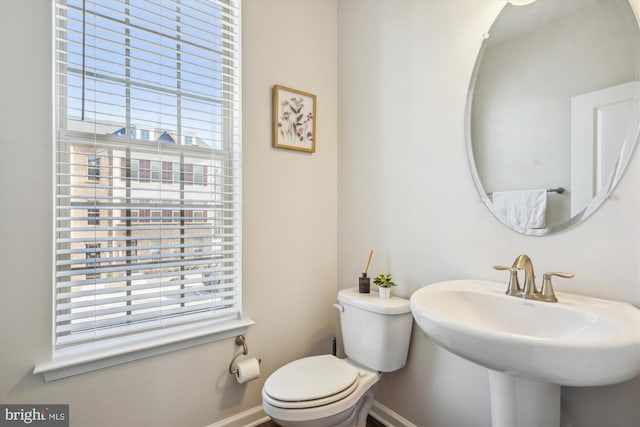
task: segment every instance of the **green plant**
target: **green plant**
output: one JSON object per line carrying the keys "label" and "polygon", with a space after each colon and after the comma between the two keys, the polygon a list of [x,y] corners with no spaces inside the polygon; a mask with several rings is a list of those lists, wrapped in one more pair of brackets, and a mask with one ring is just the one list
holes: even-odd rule
{"label": "green plant", "polygon": [[389,287],[396,286],[392,279],[392,275],[390,274],[379,274],[378,276],[374,278],[374,284],[379,287],[383,287],[385,288]]}

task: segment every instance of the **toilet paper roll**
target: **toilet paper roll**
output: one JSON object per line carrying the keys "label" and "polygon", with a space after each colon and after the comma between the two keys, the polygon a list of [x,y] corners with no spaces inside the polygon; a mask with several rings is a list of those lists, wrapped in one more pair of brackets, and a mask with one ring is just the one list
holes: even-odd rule
{"label": "toilet paper roll", "polygon": [[260,376],[260,365],[258,359],[254,358],[250,358],[237,362],[236,367],[236,378],[239,384],[243,384]]}

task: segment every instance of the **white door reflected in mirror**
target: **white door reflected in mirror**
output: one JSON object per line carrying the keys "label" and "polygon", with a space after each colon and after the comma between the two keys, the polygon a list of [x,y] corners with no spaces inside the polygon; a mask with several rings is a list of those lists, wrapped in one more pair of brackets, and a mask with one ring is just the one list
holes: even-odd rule
{"label": "white door reflected in mirror", "polygon": [[[538,0],[523,8],[506,3],[484,40],[477,59],[469,90],[466,116],[467,150],[471,171],[482,200],[501,222],[515,231],[530,235],[544,235],[565,229],[584,220],[610,195],[622,174],[638,139],[640,124],[640,26],[629,0],[598,1],[594,0]],[[548,192],[544,210],[544,225],[524,229],[498,213],[491,195],[497,192],[552,189],[563,188],[565,192]]]}

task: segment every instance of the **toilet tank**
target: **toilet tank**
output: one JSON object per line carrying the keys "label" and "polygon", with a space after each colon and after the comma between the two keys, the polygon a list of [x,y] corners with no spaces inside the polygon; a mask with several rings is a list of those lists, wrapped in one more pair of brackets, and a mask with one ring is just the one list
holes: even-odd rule
{"label": "toilet tank", "polygon": [[394,296],[388,299],[380,299],[377,293],[362,294],[358,292],[358,288],[350,288],[339,291],[337,308],[339,309],[344,350],[348,358],[366,367],[383,372],[391,372],[404,367],[406,363],[413,320],[408,299]]}

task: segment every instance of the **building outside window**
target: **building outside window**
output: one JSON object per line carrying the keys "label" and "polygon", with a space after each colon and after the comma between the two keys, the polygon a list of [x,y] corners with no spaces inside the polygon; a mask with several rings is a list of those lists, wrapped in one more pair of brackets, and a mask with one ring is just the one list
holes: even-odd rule
{"label": "building outside window", "polygon": [[206,168],[202,165],[193,165],[193,184],[196,185],[204,185],[205,183],[205,174],[204,169]]}
{"label": "building outside window", "polygon": [[87,155],[87,175],[90,180],[100,180],[100,157],[96,155]]}
{"label": "building outside window", "polygon": [[161,166],[161,162],[152,160],[150,163],[150,167],[151,181],[157,182],[161,180],[162,175]]}
{"label": "building outside window", "polygon": [[176,162],[173,163],[171,163],[172,167],[171,166],[172,172],[172,182],[180,184],[181,180],[180,164]]}
{"label": "building outside window", "polygon": [[99,209],[95,208],[90,208],[87,210],[88,224],[91,225],[99,225]]}
{"label": "building outside window", "polygon": [[[169,0],[158,3],[118,0],[106,2],[86,2],[82,0],[56,0],[56,121],[57,125],[56,192],[56,252],[54,346],[56,352],[87,346],[96,341],[111,342],[119,337],[167,330],[186,324],[230,322],[241,318],[240,265],[240,175],[240,6],[238,0],[189,1]],[[217,293],[203,293],[203,278],[215,276]],[[87,185],[87,178],[97,183]]]}
{"label": "building outside window", "polygon": [[[132,180],[139,180],[140,163],[139,159],[129,159],[129,175]],[[126,164],[123,168],[123,169],[126,173]]]}
{"label": "building outside window", "polygon": [[100,257],[100,253],[97,249],[101,248],[101,244],[97,243],[91,243],[89,244],[85,244],[85,248],[89,250],[85,254],[87,261],[88,259],[87,264],[91,265],[96,263],[97,261]]}
{"label": "building outside window", "polygon": [[133,239],[132,239],[127,242],[127,246],[126,247],[129,254],[124,253],[126,256],[133,257],[135,258],[138,254],[138,250],[137,248],[138,244],[137,240]]}
{"label": "building outside window", "polygon": [[88,271],[85,274],[86,279],[95,279],[100,277],[100,274],[96,272],[97,267],[99,267],[100,252],[99,251],[101,244],[99,243],[89,243],[85,245],[86,253],[85,251],[86,266]]}

